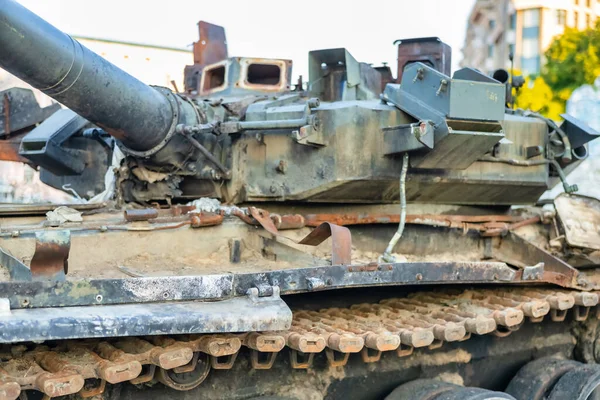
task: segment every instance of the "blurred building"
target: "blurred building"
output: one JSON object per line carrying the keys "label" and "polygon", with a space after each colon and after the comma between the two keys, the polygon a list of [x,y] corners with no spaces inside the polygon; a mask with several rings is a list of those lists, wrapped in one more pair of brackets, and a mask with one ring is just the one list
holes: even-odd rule
{"label": "blurred building", "polygon": [[[183,72],[186,65],[193,63],[193,57],[191,49],[173,48],[93,38],[74,36],[82,44],[143,82],[149,84],[173,88],[172,80],[179,90],[183,90]],[[0,202],[16,202],[20,203],[39,202],[61,202],[68,201],[72,196],[43,184],[39,179],[39,172],[26,165],[12,162],[0,161]],[[0,68],[0,90],[16,87],[31,87]],[[34,90],[39,103],[43,106],[49,105],[53,100],[38,91]]]}
{"label": "blurred building", "polygon": [[509,53],[514,54],[514,68],[520,70],[525,75],[538,74],[544,62],[543,55],[551,43],[554,37],[563,33],[566,26],[581,29],[593,26],[600,12],[600,2],[596,0],[477,0],[468,19],[466,36],[461,65],[474,67],[488,74],[499,68],[510,69]]}
{"label": "blurred building", "polygon": [[0,163],[0,203],[73,203],[77,202],[74,197],[67,193],[49,186],[40,181],[39,176],[39,172],[28,165],[15,162],[4,161]]}
{"label": "blurred building", "polygon": [[74,36],[83,45],[143,82],[148,84],[167,87],[174,89],[171,82],[173,81],[179,90],[183,90],[183,72],[186,65],[193,63],[193,54],[191,49],[167,47],[125,42],[88,37]]}
{"label": "blurred building", "polygon": [[[193,54],[191,49],[176,48],[150,45],[87,37],[72,36],[88,48],[143,82],[148,84],[173,88],[173,81],[179,90],[183,90],[183,73],[185,66],[193,62]],[[14,86],[30,87],[29,86],[6,72],[0,69],[0,90]]]}

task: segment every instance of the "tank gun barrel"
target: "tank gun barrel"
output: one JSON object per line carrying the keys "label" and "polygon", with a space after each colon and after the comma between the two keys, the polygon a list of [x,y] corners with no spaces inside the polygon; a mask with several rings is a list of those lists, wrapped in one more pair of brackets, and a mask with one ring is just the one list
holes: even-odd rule
{"label": "tank gun barrel", "polygon": [[0,67],[18,77],[104,129],[130,149],[141,152],[150,150],[161,143],[172,128],[177,115],[177,103],[168,97],[173,95],[156,89],[143,83],[83,46],[76,40],[56,28],[13,0],[0,0]]}

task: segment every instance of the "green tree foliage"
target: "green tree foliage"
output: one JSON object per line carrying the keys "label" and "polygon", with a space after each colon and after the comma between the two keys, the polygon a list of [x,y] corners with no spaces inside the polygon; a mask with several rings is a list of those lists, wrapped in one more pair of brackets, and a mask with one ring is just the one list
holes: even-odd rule
{"label": "green tree foliage", "polygon": [[555,120],[560,119],[560,114],[564,112],[567,101],[574,90],[584,84],[592,84],[600,74],[600,20],[598,20],[595,27],[582,30],[567,27],[562,35],[556,37],[545,53],[546,64],[542,69],[541,75],[536,77],[527,77],[525,84],[519,92],[516,103],[517,107],[536,111]]}
{"label": "green tree foliage", "polygon": [[516,96],[516,107],[519,108],[535,111],[549,118],[556,120],[560,120],[560,114],[564,112],[565,107],[564,103],[556,100],[552,89],[541,76],[536,77],[530,77],[526,78],[525,83]]}
{"label": "green tree foliage", "polygon": [[584,84],[591,84],[600,74],[600,20],[595,27],[581,31],[571,28],[566,28],[564,34],[556,38],[545,53],[546,61],[542,76],[561,101],[566,102],[573,90]]}

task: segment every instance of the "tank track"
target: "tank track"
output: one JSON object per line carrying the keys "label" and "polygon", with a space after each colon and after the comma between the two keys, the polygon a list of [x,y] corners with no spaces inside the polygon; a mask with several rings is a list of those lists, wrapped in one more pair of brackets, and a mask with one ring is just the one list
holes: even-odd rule
{"label": "tank track", "polygon": [[[70,340],[51,345],[15,344],[0,349],[0,400],[18,399],[22,391],[37,390],[49,398],[78,393],[83,399],[103,393],[107,383],[116,384],[128,381],[137,385],[157,380],[176,390],[188,390],[199,385],[212,369],[231,369],[242,346],[251,349],[251,366],[255,369],[270,369],[276,357],[285,347],[289,348],[290,364],[295,369],[309,369],[316,354],[325,352],[330,366],[344,366],[348,361],[350,354],[359,353],[365,363],[378,362],[383,352],[396,352],[399,357],[408,356],[419,348],[438,349],[445,342],[466,341],[473,335],[493,335],[504,337],[519,329],[526,321],[541,322],[547,315],[554,322],[564,321],[569,310],[573,310],[573,320],[584,321],[600,301],[597,293],[541,288],[509,288],[430,291],[414,293],[402,298],[385,299],[377,303],[356,304],[346,308],[329,308],[316,311],[299,310],[294,312],[292,325],[288,331],[262,333],[258,332],[185,336],[158,336],[142,338],[135,337],[100,340]],[[196,371],[198,377],[192,385],[180,384],[175,376]]]}

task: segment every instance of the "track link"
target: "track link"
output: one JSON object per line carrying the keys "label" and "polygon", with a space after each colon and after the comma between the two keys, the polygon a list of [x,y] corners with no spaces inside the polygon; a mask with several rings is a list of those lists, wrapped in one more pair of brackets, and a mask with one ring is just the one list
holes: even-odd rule
{"label": "track link", "polygon": [[159,336],[144,338],[125,338],[101,340],[73,340],[60,342],[56,345],[12,345],[0,354],[0,400],[16,400],[24,390],[38,390],[48,398],[78,393],[83,398],[101,394],[104,390],[106,383],[115,384],[128,381],[137,385],[157,379],[169,386],[170,380],[160,379],[166,372],[178,374],[194,371],[203,359],[207,362],[206,369],[231,369],[242,346],[251,349],[251,364],[254,369],[271,369],[278,353],[288,346],[292,369],[308,369],[312,364],[315,355],[324,351],[331,366],[344,366],[348,361],[350,354],[359,353],[365,363],[378,362],[383,352],[395,351],[399,357],[408,356],[417,348],[440,348],[444,343],[468,340],[473,335],[491,334],[504,337],[519,329],[527,318],[532,323],[541,322],[547,315],[555,322],[564,321],[569,310],[573,310],[573,319],[580,321],[587,319],[592,308],[599,304],[599,296],[595,293],[547,289],[517,288],[451,290],[414,293],[404,298],[385,299],[378,303],[357,304],[346,308],[329,308],[316,311],[296,310],[290,330],[279,332],[182,336]]}

